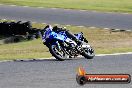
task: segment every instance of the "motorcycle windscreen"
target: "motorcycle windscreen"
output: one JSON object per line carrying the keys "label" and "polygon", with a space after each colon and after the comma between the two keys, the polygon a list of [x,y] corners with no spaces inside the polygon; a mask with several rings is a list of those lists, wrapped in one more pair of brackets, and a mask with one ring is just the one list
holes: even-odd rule
{"label": "motorcycle windscreen", "polygon": [[47,28],[44,33],[43,37],[42,38],[43,42],[45,42],[48,37],[49,39],[49,37],[51,33],[51,29],[49,28]]}

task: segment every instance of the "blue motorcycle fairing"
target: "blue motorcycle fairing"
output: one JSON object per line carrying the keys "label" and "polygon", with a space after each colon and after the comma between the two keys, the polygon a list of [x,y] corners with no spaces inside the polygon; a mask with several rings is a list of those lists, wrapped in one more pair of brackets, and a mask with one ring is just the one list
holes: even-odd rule
{"label": "blue motorcycle fairing", "polygon": [[67,36],[65,36],[59,33],[51,32],[51,33],[49,37],[50,39],[54,39],[63,41],[64,42],[66,40]]}
{"label": "blue motorcycle fairing", "polygon": [[[64,33],[66,32],[55,33],[57,32],[51,31],[49,33],[48,29],[45,33],[46,34],[48,35],[43,35],[43,38],[42,38],[44,42],[51,43],[52,41],[52,44],[56,44],[57,43],[53,40],[58,40],[64,42],[67,38],[66,34]],[[48,33],[47,34],[47,32],[48,32]],[[53,43],[53,41],[54,41],[54,42]]]}
{"label": "blue motorcycle fairing", "polygon": [[[68,38],[65,32],[66,31],[62,31],[58,33],[57,33],[53,31],[51,30],[53,29],[47,28],[45,32],[44,33],[43,38],[42,36],[43,42],[51,43],[53,40],[58,40],[63,42],[66,41],[67,37]],[[77,33],[79,34],[75,34],[76,38],[80,40],[82,39],[83,35],[82,33]],[[55,43],[55,42],[54,41],[54,43]]]}

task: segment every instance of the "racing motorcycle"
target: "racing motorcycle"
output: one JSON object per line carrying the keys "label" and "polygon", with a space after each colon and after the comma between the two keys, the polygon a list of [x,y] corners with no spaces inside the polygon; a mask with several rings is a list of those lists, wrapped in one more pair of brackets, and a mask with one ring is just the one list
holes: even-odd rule
{"label": "racing motorcycle", "polygon": [[49,49],[49,50],[52,55],[53,56],[57,59],[61,61],[65,60],[66,59],[73,58],[74,56],[74,58],[80,55],[81,55],[88,59],[92,59],[95,56],[93,48],[87,43],[84,41],[87,40],[83,37],[83,33],[81,32],[77,34],[74,34],[78,40],[82,41],[82,43],[79,47],[76,42],[69,38],[67,36],[65,32],[66,31],[61,31],[58,33],[57,33],[51,30],[53,29],[49,27],[50,28],[45,29],[43,34],[42,36],[42,40],[45,46],[46,45]]}

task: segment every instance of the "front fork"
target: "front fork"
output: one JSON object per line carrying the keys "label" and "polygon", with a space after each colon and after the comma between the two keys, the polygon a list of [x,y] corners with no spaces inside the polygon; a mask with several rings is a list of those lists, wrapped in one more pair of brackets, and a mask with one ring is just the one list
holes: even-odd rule
{"label": "front fork", "polygon": [[56,40],[56,44],[59,51],[61,50],[61,47],[59,42],[57,41]]}

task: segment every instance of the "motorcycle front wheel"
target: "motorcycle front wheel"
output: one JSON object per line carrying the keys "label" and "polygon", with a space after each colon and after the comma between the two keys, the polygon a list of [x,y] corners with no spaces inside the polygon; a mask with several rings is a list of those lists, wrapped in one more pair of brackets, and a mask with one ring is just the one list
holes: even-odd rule
{"label": "motorcycle front wheel", "polygon": [[57,45],[50,45],[49,48],[49,50],[52,55],[53,56],[60,61],[64,61],[66,58],[66,54],[63,50],[61,46],[58,47]]}

